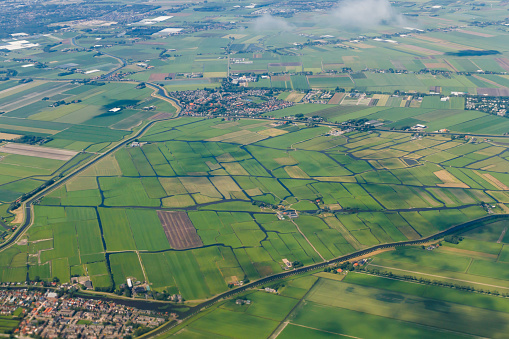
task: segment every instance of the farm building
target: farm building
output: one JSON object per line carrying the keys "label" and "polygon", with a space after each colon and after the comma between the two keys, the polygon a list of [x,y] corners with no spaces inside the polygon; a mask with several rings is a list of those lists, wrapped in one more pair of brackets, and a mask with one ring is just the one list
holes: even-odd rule
{"label": "farm building", "polygon": [[285,258],[281,260],[283,261],[284,265],[285,264],[287,268],[291,268],[292,267],[292,263],[288,260]]}
{"label": "farm building", "polygon": [[365,125],[369,126],[378,127],[383,125],[383,123],[377,120],[370,120],[366,122],[365,121]]}

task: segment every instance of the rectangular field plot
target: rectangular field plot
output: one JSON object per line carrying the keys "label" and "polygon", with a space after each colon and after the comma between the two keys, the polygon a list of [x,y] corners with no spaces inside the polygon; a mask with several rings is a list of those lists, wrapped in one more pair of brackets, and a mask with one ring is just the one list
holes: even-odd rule
{"label": "rectangular field plot", "polygon": [[[397,291],[385,291],[378,288],[355,285],[326,279],[321,279],[310,292],[307,297],[308,304],[299,312],[295,320],[297,324],[311,326],[311,320],[315,319],[313,327],[333,332],[347,334],[367,338],[384,337],[383,335],[368,332],[374,328],[369,329],[363,326],[349,326],[348,330],[335,322],[328,323],[327,320],[335,313],[334,319],[345,319],[349,317],[345,314],[341,316],[335,312],[343,312],[360,315],[373,320],[370,324],[376,325],[379,321],[386,322],[386,329],[390,328],[385,337],[412,337],[427,338],[434,333],[442,338],[443,336],[435,332],[438,329],[451,330],[456,338],[465,335],[481,336],[493,338],[503,338],[507,330],[509,314],[465,305],[408,294]],[[401,323],[402,321],[425,325],[420,328]],[[403,333],[411,329],[417,332],[413,335]],[[320,320],[316,317],[320,314],[324,317]],[[403,331],[397,336],[398,331]]]}
{"label": "rectangular field plot", "polygon": [[167,238],[172,248],[177,249],[183,249],[199,247],[203,245],[202,241],[198,235],[194,227],[186,212],[172,212],[158,211],[158,216],[164,229]]}
{"label": "rectangular field plot", "polygon": [[78,152],[73,151],[69,150],[57,149],[45,147],[28,145],[22,144],[15,144],[11,143],[0,147],[0,152],[20,155],[31,156],[50,159],[57,160],[67,161],[73,158]]}

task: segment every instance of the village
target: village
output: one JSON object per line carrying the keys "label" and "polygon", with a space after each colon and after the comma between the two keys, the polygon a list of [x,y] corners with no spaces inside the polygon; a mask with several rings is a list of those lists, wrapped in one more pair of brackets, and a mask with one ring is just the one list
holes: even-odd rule
{"label": "village", "polygon": [[143,310],[107,301],[77,297],[71,295],[62,295],[51,290],[16,288],[0,290],[0,313],[4,319],[8,316],[19,321],[18,326],[7,332],[22,337],[61,338],[123,338],[139,335],[159,326],[176,315]]}
{"label": "village", "polygon": [[217,90],[198,90],[178,91],[173,94],[184,106],[182,114],[191,116],[214,115],[247,115],[254,116],[293,106],[293,102],[276,99],[273,96],[273,90],[259,89],[251,89],[243,91],[229,91],[222,88]]}

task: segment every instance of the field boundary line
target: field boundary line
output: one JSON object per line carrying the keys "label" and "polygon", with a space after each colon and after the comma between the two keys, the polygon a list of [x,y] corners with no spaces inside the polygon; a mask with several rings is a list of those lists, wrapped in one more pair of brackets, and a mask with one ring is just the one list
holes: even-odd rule
{"label": "field boundary line", "polygon": [[378,265],[374,264],[369,264],[369,266],[373,266],[388,269],[390,269],[403,272],[412,273],[429,276],[431,277],[440,278],[448,280],[452,280],[456,281],[485,286],[498,288],[505,289],[509,290],[509,287],[506,287],[489,284],[472,281],[461,279],[448,277],[437,275],[431,274],[415,271],[406,270],[402,269],[385,266]]}
{"label": "field boundary line", "polygon": [[140,254],[138,250],[135,251],[135,252],[138,258],[140,265],[141,266],[144,277],[146,283],[149,284],[149,283],[145,269],[145,268],[142,261]]}
{"label": "field boundary line", "polygon": [[305,301],[305,299],[316,285],[320,279],[321,278],[317,278],[315,282],[313,284],[297,303],[288,313],[285,317],[271,334],[268,338],[269,339],[276,339],[291,321],[289,319],[297,308]]}
{"label": "field boundary line", "polygon": [[315,330],[321,332],[332,334],[339,336],[351,338],[356,339],[362,339],[364,338],[349,335],[345,334],[342,334],[325,330],[320,329],[311,327],[310,326],[300,325],[302,324],[291,323],[292,325],[310,329]]}
{"label": "field boundary line", "polygon": [[301,230],[297,223],[296,224],[294,220],[293,219],[292,217],[291,221],[296,227],[297,228],[299,232],[313,249],[321,258],[323,261],[327,261],[326,260],[314,246]]}

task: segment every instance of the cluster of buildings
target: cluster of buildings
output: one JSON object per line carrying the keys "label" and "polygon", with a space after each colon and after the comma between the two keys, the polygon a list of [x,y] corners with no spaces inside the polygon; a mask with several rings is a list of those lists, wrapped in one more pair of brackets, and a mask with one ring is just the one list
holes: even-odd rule
{"label": "cluster of buildings", "polygon": [[491,97],[470,96],[466,97],[465,110],[478,110],[487,113],[494,114],[500,116],[506,116],[509,105],[509,97]]}
{"label": "cluster of buildings", "polygon": [[[216,90],[195,90],[174,92],[174,95],[184,107],[182,114],[194,116],[213,115],[249,115],[254,116],[289,107],[294,105],[294,103],[274,98],[269,94],[270,90],[260,89],[252,89],[235,92],[226,91],[222,89]],[[249,97],[255,97],[262,98],[261,102],[255,102]]]}
{"label": "cluster of buildings", "polygon": [[307,92],[301,101],[304,103],[306,103],[327,104],[330,100],[332,97],[334,93],[327,91],[316,90],[312,90]]}
{"label": "cluster of buildings", "polygon": [[294,210],[289,210],[287,211],[279,211],[277,212],[277,216],[279,220],[292,219],[298,218],[298,212]]}
{"label": "cluster of buildings", "polygon": [[22,319],[18,326],[13,332],[22,336],[39,336],[43,338],[122,338],[132,334],[139,328],[155,328],[167,321],[168,315],[139,309],[110,302],[99,300],[65,296],[60,296],[56,293],[51,291],[20,289],[2,289],[0,293],[0,311],[2,315],[11,315],[15,313]]}

